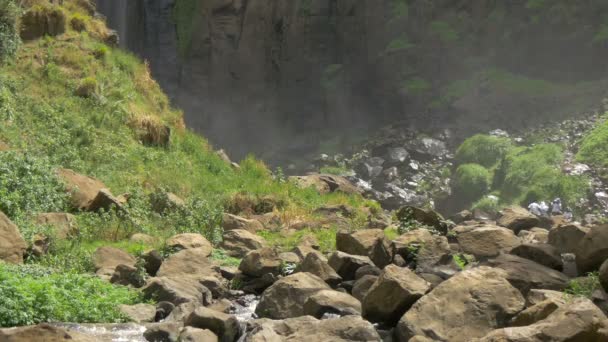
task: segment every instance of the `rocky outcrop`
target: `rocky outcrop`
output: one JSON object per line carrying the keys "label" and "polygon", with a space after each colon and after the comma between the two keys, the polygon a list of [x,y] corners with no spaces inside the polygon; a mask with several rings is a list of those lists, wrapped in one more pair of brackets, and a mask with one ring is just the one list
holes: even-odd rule
{"label": "rocky outcrop", "polygon": [[356,272],[360,267],[364,266],[369,265],[373,266],[373,263],[368,256],[363,256],[353,255],[337,251],[330,256],[329,261],[329,265],[345,280],[351,280],[355,279]]}
{"label": "rocky outcrop", "polygon": [[597,226],[590,229],[579,243],[576,249],[576,261],[579,272],[583,274],[597,270],[600,266],[608,257],[608,225],[604,225],[600,226]]}
{"label": "rocky outcrop", "polygon": [[170,256],[163,262],[157,273],[157,276],[162,277],[171,277],[178,278],[184,276],[194,277],[201,279],[209,276],[213,276],[217,275],[216,264],[207,258],[208,250],[199,248],[194,248],[192,249],[186,249]]}
{"label": "rocky outcrop", "polygon": [[336,235],[336,249],[349,254],[367,256],[379,267],[383,267],[389,264],[392,259],[392,254],[389,249],[389,244],[385,237],[383,229],[363,229],[351,233],[344,231],[339,231]]}
{"label": "rocky outcrop", "polygon": [[109,279],[114,274],[115,270],[118,265],[125,265],[134,267],[136,263],[136,259],[128,253],[120,249],[107,246],[98,248],[93,254],[92,258],[95,269],[97,275]]}
{"label": "rocky outcrop", "polygon": [[23,262],[23,256],[27,246],[17,227],[5,214],[0,211],[0,261],[18,264]]}
{"label": "rocky outcrop", "polygon": [[119,308],[120,312],[127,316],[129,320],[135,323],[139,323],[154,322],[156,314],[156,308],[154,305],[146,304],[136,304],[134,305],[120,305]]}
{"label": "rocky outcrop", "polygon": [[526,243],[516,247],[510,253],[527,259],[528,259],[547,267],[560,271],[563,269],[563,264],[561,256],[556,248],[548,244],[530,244]]}
{"label": "rocky outcrop", "polygon": [[360,301],[347,293],[331,290],[322,290],[315,293],[308,298],[304,304],[303,309],[303,314],[315,317],[316,318],[321,318],[326,314],[336,314],[341,316],[350,315],[360,315],[362,310]]}
{"label": "rocky outcrop", "polygon": [[71,197],[71,203],[74,208],[84,210],[88,210],[91,204],[98,195],[99,191],[106,188],[105,184],[98,180],[75,172],[73,170],[65,169],[59,169],[57,173],[59,177],[66,185],[66,189]]}
{"label": "rocky outcrop", "polygon": [[295,271],[298,272],[307,272],[319,277],[328,284],[333,287],[337,286],[342,280],[342,279],[331,266],[316,253],[309,253],[304,259],[298,266]]}
{"label": "rocky outcrop", "polygon": [[209,241],[203,236],[199,234],[191,233],[185,233],[173,236],[166,241],[166,245],[174,251],[178,251],[186,249],[193,249],[195,248],[200,249],[203,255],[208,256],[212,253],[213,247]]}
{"label": "rocky outcrop", "polygon": [[222,226],[225,231],[235,230],[240,229],[248,231],[255,234],[256,232],[264,229],[264,227],[259,221],[252,219],[248,219],[238,216],[231,214],[225,213],[223,216]]}
{"label": "rocky outcrop", "polygon": [[579,243],[585,236],[589,232],[589,228],[584,227],[576,224],[569,224],[565,225],[561,225],[550,230],[548,238],[548,243],[556,247],[560,253],[575,253]]}
{"label": "rocky outcrop", "polygon": [[262,249],[251,251],[243,258],[239,266],[239,270],[244,274],[253,277],[261,277],[267,274],[279,275],[281,266],[282,263],[276,251],[270,248],[262,248]]}
{"label": "rocky outcrop", "polygon": [[501,215],[497,222],[498,225],[508,228],[512,230],[517,234],[522,230],[526,230],[538,226],[540,222],[539,218],[532,214],[527,210],[520,207],[514,206],[512,207],[506,208],[501,211]]}
{"label": "rocky outcrop", "polygon": [[400,320],[397,327],[397,334],[400,341],[407,341],[415,336],[427,337],[433,340],[460,342],[467,342],[475,338],[483,337],[495,329],[503,327],[508,324],[509,319],[524,309],[525,301],[520,292],[507,281],[507,273],[502,270],[485,267],[481,267],[464,271],[445,281],[415,303],[412,307]]}
{"label": "rocky outcrop", "polygon": [[77,225],[76,219],[74,215],[67,213],[41,213],[36,216],[35,220],[37,224],[49,226],[53,228],[52,234],[54,238],[59,239],[65,239],[76,234],[78,230]]}
{"label": "rocky outcrop", "polygon": [[453,231],[456,235],[457,240],[460,247],[465,253],[473,255],[479,258],[486,258],[496,256],[503,252],[509,252],[514,248],[521,244],[520,239],[509,229],[491,225],[481,225],[479,226],[462,226],[456,227]]}
{"label": "rocky outcrop", "polygon": [[266,246],[265,240],[261,237],[243,229],[227,230],[223,235],[223,240],[220,246],[226,251],[228,255],[239,258],[244,257],[248,253],[254,250],[260,249]]}
{"label": "rocky outcrop", "polygon": [[182,275],[180,278],[159,277],[151,278],[142,290],[142,291],[146,299],[153,299],[157,301],[165,301],[178,305],[183,303],[192,302],[200,304],[208,304],[211,302],[212,296],[211,292],[206,288],[196,279]]}
{"label": "rocky outcrop", "polygon": [[231,342],[235,341],[239,334],[239,324],[235,316],[227,314],[204,307],[198,307],[185,319],[185,325],[201,329],[207,329],[211,331],[219,337],[220,341],[225,342]]}
{"label": "rocky outcrop", "polygon": [[400,236],[393,240],[392,245],[393,253],[400,255],[406,260],[415,260],[417,268],[422,271],[427,270],[444,260],[450,255],[451,251],[448,241],[446,237],[432,234],[426,229],[416,229]]}

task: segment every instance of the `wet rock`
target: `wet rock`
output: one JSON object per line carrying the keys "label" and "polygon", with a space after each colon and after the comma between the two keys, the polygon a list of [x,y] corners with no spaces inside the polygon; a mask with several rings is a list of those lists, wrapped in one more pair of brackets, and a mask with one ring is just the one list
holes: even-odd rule
{"label": "wet rock", "polygon": [[578,246],[580,242],[585,236],[589,232],[589,228],[583,227],[577,224],[570,224],[566,225],[562,225],[552,229],[549,232],[548,239],[548,243],[556,247],[559,253],[575,253]]}
{"label": "wet rock", "polygon": [[0,212],[0,260],[10,263],[19,264],[23,262],[23,256],[26,250],[27,246],[17,227],[4,213]]}
{"label": "wet rock", "polygon": [[247,331],[251,333],[245,338],[245,342],[271,341],[276,342],[282,341],[301,342],[318,341],[345,342],[359,342],[380,341],[380,337],[371,323],[364,320],[359,316],[347,316],[335,319],[319,320],[309,316],[306,316],[277,321],[266,319],[255,320],[248,323]]}
{"label": "wet rock", "polygon": [[342,281],[342,277],[340,277],[332,267],[324,260],[320,258],[317,254],[313,253],[309,253],[304,259],[300,265],[296,268],[296,272],[307,272],[317,276],[331,286],[335,287]]}
{"label": "wet rock", "polygon": [[93,338],[77,332],[69,331],[63,328],[52,326],[48,324],[40,324],[34,326],[0,329],[0,341],[7,342],[23,342],[38,341],[59,342],[63,341],[76,342],[95,342]]}
{"label": "wet rock", "polygon": [[346,293],[332,290],[322,290],[315,293],[308,298],[304,304],[303,309],[303,314],[312,316],[316,318],[320,318],[327,314],[334,314],[342,316],[349,315],[361,315],[361,303],[354,297]]}
{"label": "wet rock", "polygon": [[114,273],[115,270],[118,265],[123,265],[135,267],[136,259],[128,253],[120,249],[107,246],[98,248],[93,254],[92,258],[96,273],[99,277],[110,279]]}
{"label": "wet rock", "polygon": [[538,227],[540,222],[539,218],[532,214],[527,210],[521,207],[514,206],[512,207],[506,208],[501,211],[501,215],[497,221],[497,225],[508,228],[512,230],[517,233],[521,230],[526,230],[534,227]]}
{"label": "wet rock", "polygon": [[248,219],[238,216],[231,214],[225,213],[223,216],[222,226],[225,231],[235,230],[240,229],[245,230],[251,233],[255,233],[258,231],[264,230],[264,226],[257,220],[252,219]]}
{"label": "wet rock", "polygon": [[548,317],[534,324],[526,326],[518,327],[505,328],[493,331],[476,342],[509,342],[532,341],[578,342],[595,341],[604,341],[606,336],[601,330],[607,327],[606,317],[589,299],[577,298],[552,312]]}
{"label": "wet rock", "polygon": [[473,255],[477,258],[486,258],[496,256],[503,252],[507,253],[521,244],[520,239],[514,234],[512,230],[492,225],[487,224],[476,226],[458,226],[452,231],[456,234],[456,238],[460,247],[464,253]]}
{"label": "wet rock", "polygon": [[532,289],[544,289],[562,291],[568,286],[569,278],[562,273],[539,264],[530,260],[513,255],[506,254],[502,254],[497,257],[486,262],[486,265],[502,269],[507,272],[507,278],[511,284],[519,290],[525,295]]}
{"label": "wet rock", "polygon": [[147,341],[152,342],[156,342],[160,341],[165,342],[177,342],[182,325],[181,323],[173,322],[162,322],[147,327],[147,329],[144,333],[144,337]]}
{"label": "wet rock", "polygon": [[396,333],[399,341],[406,341],[415,336],[427,337],[436,340],[455,342],[468,342],[477,337],[482,337],[493,330],[505,326],[511,318],[524,308],[525,301],[520,292],[507,281],[507,274],[503,270],[484,267],[480,267],[464,271],[445,281],[415,303],[409,311],[401,318],[396,329]]}
{"label": "wet rock", "polygon": [[120,312],[124,314],[128,317],[130,321],[137,323],[154,322],[156,315],[156,308],[154,305],[146,304],[136,304],[134,305],[120,305],[119,308]]}
{"label": "wet rock", "polygon": [[179,339],[180,342],[219,342],[218,336],[210,330],[206,329],[200,329],[192,327],[186,327],[180,332]]}
{"label": "wet rock", "polygon": [[266,317],[274,319],[282,319],[301,316],[304,314],[304,305],[310,296],[322,290],[331,289],[322,279],[309,273],[299,272],[280,279],[267,289],[264,292],[256,309],[256,314],[261,317]]}
{"label": "wet rock", "polygon": [[363,316],[367,319],[373,322],[385,322],[393,326],[413,304],[430,290],[430,284],[416,275],[416,274],[407,268],[403,268],[393,265],[389,265],[383,271],[376,281],[368,291],[363,301]]}
{"label": "wet rock", "polygon": [[365,275],[355,281],[352,288],[352,295],[362,303],[369,290],[379,277],[375,275]]}
{"label": "wet rock", "polygon": [[444,142],[437,139],[425,137],[411,142],[411,147],[416,154],[416,157],[423,159],[429,159],[437,157],[444,157],[449,153]]}
{"label": "wet rock", "polygon": [[388,163],[392,165],[399,164],[401,164],[408,160],[410,156],[408,151],[405,148],[401,147],[396,147],[392,148],[388,148]]}
{"label": "wet rock", "polygon": [[608,257],[608,225],[604,225],[600,226],[596,226],[590,229],[579,243],[576,249],[576,262],[578,270],[582,274],[598,270],[601,265]]}
{"label": "wet rock", "polygon": [[523,244],[511,250],[511,254],[534,261],[544,266],[554,269],[558,271],[562,271],[563,267],[562,257],[558,252],[556,248],[548,244]]}
{"label": "wet rock", "polygon": [[160,301],[166,301],[178,305],[184,303],[191,302],[203,304],[209,304],[212,299],[212,293],[206,288],[195,278],[184,276],[178,278],[158,277],[149,279],[146,285],[142,290],[145,298]]}
{"label": "wet rock", "polygon": [[276,251],[270,248],[262,248],[262,249],[251,251],[243,258],[238,269],[246,275],[253,277],[261,277],[265,274],[270,273],[276,275],[280,274],[281,265],[281,261]]}
{"label": "wet rock", "polygon": [[239,335],[239,324],[235,316],[227,314],[203,307],[198,307],[187,317],[184,323],[185,325],[201,329],[208,329],[218,336],[220,341],[225,342],[234,342]]}
{"label": "wet rock", "polygon": [[345,280],[351,280],[355,279],[355,274],[358,269],[363,266],[369,265],[370,266],[374,266],[374,265],[370,258],[366,256],[353,255],[338,251],[336,251],[330,256],[329,261],[329,265]]}
{"label": "wet rock", "polygon": [[209,256],[213,250],[213,246],[205,237],[200,234],[192,233],[186,233],[173,236],[167,240],[166,244],[171,250],[175,251],[179,251],[189,249],[198,249],[203,253],[201,254],[206,254],[205,257]]}
{"label": "wet rock", "polygon": [[266,244],[265,240],[259,236],[242,229],[228,230],[223,235],[222,248],[227,251],[227,254],[234,257],[241,258],[251,251],[254,250],[263,248]]}

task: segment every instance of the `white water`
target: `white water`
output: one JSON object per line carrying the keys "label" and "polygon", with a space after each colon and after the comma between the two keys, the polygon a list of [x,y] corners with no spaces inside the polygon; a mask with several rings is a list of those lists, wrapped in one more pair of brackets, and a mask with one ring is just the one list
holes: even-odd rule
{"label": "white water", "polygon": [[147,342],[143,335],[146,330],[146,327],[142,325],[132,323],[124,324],[70,324],[67,323],[63,324],[57,324],[57,326],[68,329],[70,331],[78,332],[84,334],[95,337],[95,341],[112,342]]}

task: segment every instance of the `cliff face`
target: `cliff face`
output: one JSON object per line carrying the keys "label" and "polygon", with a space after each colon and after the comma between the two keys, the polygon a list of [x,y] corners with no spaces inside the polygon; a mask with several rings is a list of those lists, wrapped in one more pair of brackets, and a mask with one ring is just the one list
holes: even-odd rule
{"label": "cliff face", "polygon": [[584,97],[585,103],[594,103],[600,96],[598,86],[579,87],[581,81],[598,81],[606,76],[606,68],[602,62],[607,56],[608,23],[603,22],[608,7],[599,0],[579,4],[562,0],[549,3],[534,1],[515,1],[505,4],[501,1],[343,0],[98,0],[98,8],[122,36],[124,45],[150,61],[154,74],[178,106],[184,109],[189,126],[204,133],[214,142],[239,155],[249,151],[264,152],[274,149],[297,151],[314,145],[327,134],[344,135],[361,127],[369,127],[400,119],[425,126],[428,122],[467,121],[466,126],[514,125],[513,115],[546,119],[543,115],[565,109],[561,99]]}

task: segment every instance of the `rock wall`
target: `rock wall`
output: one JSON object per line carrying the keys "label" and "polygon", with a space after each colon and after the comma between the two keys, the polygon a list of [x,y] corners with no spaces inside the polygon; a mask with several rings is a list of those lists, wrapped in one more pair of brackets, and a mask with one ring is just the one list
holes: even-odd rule
{"label": "rock wall", "polygon": [[608,6],[596,0],[581,5],[562,0],[537,8],[522,0],[506,3],[498,1],[341,0],[97,0],[99,9],[123,37],[122,44],[151,62],[153,72],[175,103],[185,111],[187,124],[239,157],[248,152],[272,154],[276,150],[293,154],[311,150],[326,137],[356,135],[390,121],[405,120],[417,125],[455,121],[473,130],[522,123],[510,117],[514,113],[526,119],[565,111],[563,102],[578,99],[580,108],[599,99],[598,88],[566,88],[580,81],[596,81],[607,76],[602,62],[607,56],[606,44],[602,37],[602,15],[608,13]]}

